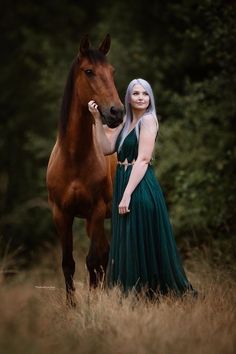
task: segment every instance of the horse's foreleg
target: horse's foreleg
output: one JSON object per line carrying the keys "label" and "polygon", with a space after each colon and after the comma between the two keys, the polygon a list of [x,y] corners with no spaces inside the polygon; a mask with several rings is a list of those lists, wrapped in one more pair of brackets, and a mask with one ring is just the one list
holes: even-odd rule
{"label": "horse's foreleg", "polygon": [[56,226],[58,234],[60,238],[62,249],[62,266],[65,280],[67,299],[67,305],[75,307],[75,300],[74,295],[75,289],[73,280],[73,276],[75,271],[75,262],[73,258],[73,238],[72,229],[73,221],[74,217],[68,215],[58,208],[54,206],[53,213],[54,222]]}
{"label": "horse's foreleg", "polygon": [[90,287],[97,287],[99,283],[103,282],[105,278],[106,270],[108,261],[109,249],[109,244],[106,237],[104,228],[105,210],[105,205],[98,209],[94,211],[94,212],[91,218],[87,220],[87,231],[91,241],[90,244],[89,252],[86,258],[86,262],[87,266],[90,276]]}

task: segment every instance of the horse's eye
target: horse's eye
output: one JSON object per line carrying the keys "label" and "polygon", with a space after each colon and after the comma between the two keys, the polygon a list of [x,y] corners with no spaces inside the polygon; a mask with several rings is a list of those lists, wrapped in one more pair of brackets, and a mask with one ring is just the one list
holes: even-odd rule
{"label": "horse's eye", "polygon": [[93,71],[90,69],[86,69],[85,71],[86,75],[90,77],[94,75]]}

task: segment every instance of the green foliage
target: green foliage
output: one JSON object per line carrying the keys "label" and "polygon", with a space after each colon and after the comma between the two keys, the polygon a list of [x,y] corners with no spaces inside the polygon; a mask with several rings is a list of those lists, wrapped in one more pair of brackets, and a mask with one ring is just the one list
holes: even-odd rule
{"label": "green foliage", "polygon": [[222,108],[221,101],[208,100],[206,95],[211,94],[212,86],[203,84],[188,85],[186,97],[179,97],[178,105],[182,105],[183,118],[169,121],[163,125],[163,132],[161,129],[160,147],[157,151],[160,156],[160,177],[166,187],[171,205],[171,209],[178,230],[185,233],[189,233],[191,238],[193,228],[201,235],[203,230],[208,231],[222,229],[226,232],[234,226],[235,182],[231,179],[235,172],[234,159],[235,161],[234,143],[235,135],[226,112],[219,114]]}
{"label": "green foliage", "polygon": [[[211,4],[211,8],[204,8],[202,4],[199,11],[208,28],[207,36],[201,34],[201,28],[195,28],[192,32],[188,31],[187,35],[191,37],[202,36],[203,47],[201,54],[201,61],[208,69],[205,78],[199,82],[193,82],[188,79],[185,83],[184,94],[180,95],[174,94],[174,106],[177,106],[177,117],[174,113],[174,107],[170,111],[172,115],[171,120],[165,124],[164,133],[168,142],[168,147],[165,151],[163,158],[170,156],[171,162],[162,162],[164,180],[170,180],[171,174],[174,182],[171,186],[173,188],[170,199],[173,204],[172,210],[178,231],[191,234],[193,229],[198,231],[197,235],[198,241],[205,236],[204,230],[215,233],[222,232],[229,238],[235,231],[235,196],[236,184],[233,177],[235,173],[235,126],[236,104],[233,97],[236,86],[235,71],[236,67],[235,56],[232,48],[236,48],[235,25],[233,21],[235,17],[235,9],[229,6],[220,10],[219,6]],[[182,118],[178,115],[182,111]]]}

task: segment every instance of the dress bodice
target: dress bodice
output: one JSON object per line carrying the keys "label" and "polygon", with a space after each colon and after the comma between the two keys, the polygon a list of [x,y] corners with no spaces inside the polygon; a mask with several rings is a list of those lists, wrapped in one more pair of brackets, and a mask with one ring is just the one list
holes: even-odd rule
{"label": "dress bodice", "polygon": [[135,128],[133,129],[132,129],[126,137],[124,141],[120,150],[119,152],[118,149],[121,138],[121,132],[119,135],[116,142],[116,149],[118,158],[119,159],[117,160],[122,162],[126,160],[126,158],[128,162],[132,162],[132,161],[137,159],[138,153],[138,142],[137,137],[135,132]]}

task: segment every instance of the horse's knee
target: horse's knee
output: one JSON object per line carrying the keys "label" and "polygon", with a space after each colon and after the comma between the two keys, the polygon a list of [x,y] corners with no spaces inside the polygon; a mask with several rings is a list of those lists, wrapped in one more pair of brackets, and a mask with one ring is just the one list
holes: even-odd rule
{"label": "horse's knee", "polygon": [[86,263],[89,270],[92,269],[94,269],[99,270],[101,267],[106,268],[108,262],[109,250],[109,249],[100,254],[99,253],[95,253],[89,252],[89,253],[86,258]]}

